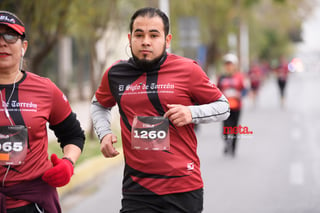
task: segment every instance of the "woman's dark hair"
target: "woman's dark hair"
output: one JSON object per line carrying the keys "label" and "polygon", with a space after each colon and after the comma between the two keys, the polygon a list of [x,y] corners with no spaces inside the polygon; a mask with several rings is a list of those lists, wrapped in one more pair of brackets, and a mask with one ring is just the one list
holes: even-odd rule
{"label": "woman's dark hair", "polygon": [[169,33],[169,20],[166,14],[159,9],[158,8],[146,7],[144,8],[142,8],[136,11],[131,18],[130,25],[130,33],[132,33],[133,25],[134,22],[136,18],[140,16],[143,17],[147,16],[152,17],[159,16],[162,20],[164,25],[164,29],[165,35],[166,37]]}

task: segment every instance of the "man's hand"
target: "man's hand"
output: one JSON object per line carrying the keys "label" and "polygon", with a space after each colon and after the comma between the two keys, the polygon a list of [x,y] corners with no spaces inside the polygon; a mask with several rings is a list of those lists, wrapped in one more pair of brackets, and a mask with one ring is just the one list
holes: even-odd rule
{"label": "man's hand", "polygon": [[164,114],[164,117],[168,117],[169,120],[176,126],[180,127],[191,123],[192,121],[192,116],[191,112],[188,107],[183,105],[177,104],[169,104],[166,106],[170,109]]}
{"label": "man's hand", "polygon": [[104,136],[101,142],[100,146],[100,150],[105,157],[108,158],[117,156],[120,153],[114,148],[113,143],[117,143],[117,136],[116,136],[112,134],[106,134],[108,135]]}

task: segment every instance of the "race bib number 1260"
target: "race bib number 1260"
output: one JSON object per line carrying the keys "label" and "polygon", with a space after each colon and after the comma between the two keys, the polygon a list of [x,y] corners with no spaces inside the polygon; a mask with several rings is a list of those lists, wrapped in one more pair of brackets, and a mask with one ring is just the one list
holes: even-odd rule
{"label": "race bib number 1260", "polygon": [[169,127],[169,120],[166,118],[158,116],[135,116],[133,122],[132,126],[131,139],[132,149],[143,150],[169,150],[170,146]]}

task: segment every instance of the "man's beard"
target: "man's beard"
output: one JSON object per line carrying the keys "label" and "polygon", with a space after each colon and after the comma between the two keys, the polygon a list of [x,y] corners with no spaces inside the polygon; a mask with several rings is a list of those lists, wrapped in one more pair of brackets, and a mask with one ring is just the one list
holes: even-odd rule
{"label": "man's beard", "polygon": [[141,59],[137,58],[133,53],[131,49],[131,51],[133,58],[135,62],[138,67],[145,71],[151,71],[155,66],[155,65],[159,63],[159,62],[162,58],[165,53],[166,50],[164,46],[164,48],[162,54],[158,57],[151,60],[145,59],[146,58]]}

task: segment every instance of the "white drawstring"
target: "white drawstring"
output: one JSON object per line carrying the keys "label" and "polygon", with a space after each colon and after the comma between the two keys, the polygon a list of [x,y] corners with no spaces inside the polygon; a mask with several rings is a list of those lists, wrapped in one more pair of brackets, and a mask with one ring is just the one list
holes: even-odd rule
{"label": "white drawstring", "polygon": [[39,213],[44,213],[44,209],[41,210],[37,204],[38,203],[34,203],[36,208]]}
{"label": "white drawstring", "polygon": [[10,169],[10,164],[7,168],[7,169],[2,181],[2,187],[6,186],[5,185],[5,180],[7,176]]}

